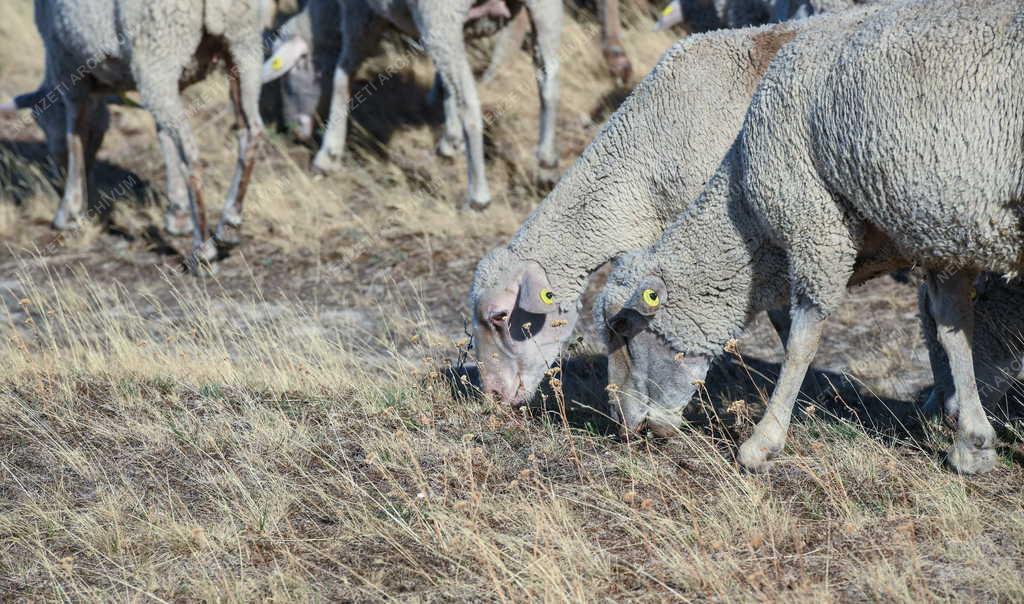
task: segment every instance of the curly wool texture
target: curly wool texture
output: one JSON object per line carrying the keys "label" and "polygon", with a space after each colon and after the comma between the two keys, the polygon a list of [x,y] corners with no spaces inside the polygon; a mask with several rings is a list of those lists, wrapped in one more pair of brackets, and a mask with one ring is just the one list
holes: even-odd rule
{"label": "curly wool texture", "polygon": [[[672,225],[644,259],[642,270],[631,268],[628,274],[658,274],[667,284],[668,298],[649,326],[681,351],[716,353],[729,338],[738,335],[749,316],[773,301],[799,298],[828,313],[836,309],[848,284],[900,266],[918,264],[930,268],[971,268],[1007,272],[1020,268],[1024,241],[1020,200],[1023,194],[1024,84],[1018,76],[1024,66],[1020,2],[946,0],[905,2],[881,8],[873,7],[820,18],[821,27],[809,29],[780,51],[756,93],[737,143],[697,203]],[[611,291],[599,305],[614,308],[629,285]]]}
{"label": "curly wool texture", "polygon": [[576,306],[590,273],[610,259],[655,241],[667,224],[697,196],[738,133],[754,90],[779,47],[808,25],[799,22],[741,30],[729,30],[691,36],[674,45],[619,108],[543,202],[531,213],[507,247],[493,251],[478,263],[470,300],[475,309],[476,295],[498,284],[515,261],[535,261],[543,268],[562,307]]}
{"label": "curly wool texture", "polygon": [[[987,272],[976,281],[975,326],[972,344],[975,374],[982,403],[987,406],[996,403],[1016,381],[1024,380],[1024,284],[1019,279],[1008,282],[1001,276]],[[936,324],[929,309],[928,287],[925,283],[919,289],[918,301],[922,332],[928,349],[936,390],[943,394],[951,394],[954,389],[948,357],[938,340]]]}

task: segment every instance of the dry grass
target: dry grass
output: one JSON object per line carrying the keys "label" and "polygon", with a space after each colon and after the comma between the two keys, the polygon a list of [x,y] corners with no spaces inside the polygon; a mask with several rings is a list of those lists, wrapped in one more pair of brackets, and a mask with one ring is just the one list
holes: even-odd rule
{"label": "dry grass", "polygon": [[[59,239],[45,227],[58,200],[40,162],[39,133],[15,120],[0,121],[0,299],[0,598],[35,600],[654,600],[1024,600],[1024,486],[1019,424],[1007,424],[1004,457],[991,475],[963,480],[940,467],[948,432],[912,423],[913,398],[929,378],[914,319],[914,288],[884,279],[858,290],[833,324],[784,457],[767,477],[741,474],[732,460],[736,442],[748,432],[777,361],[777,344],[760,322],[740,344],[745,356],[717,369],[693,427],[672,441],[622,441],[610,436],[600,413],[601,362],[571,364],[541,402],[520,414],[478,399],[460,383],[465,293],[480,253],[506,239],[542,194],[531,183],[537,112],[526,54],[481,94],[495,116],[488,130],[496,206],[482,216],[456,211],[465,167],[432,157],[433,121],[407,102],[426,90],[430,71],[422,57],[358,109],[344,175],[312,181],[304,169],[310,153],[274,136],[246,206],[246,244],[210,278],[181,275],[177,258],[150,231],[158,224],[162,167],[148,116],[120,108],[101,158],[101,184],[109,190],[128,182],[108,222]],[[604,75],[591,21],[569,23],[560,122],[564,167],[582,149],[620,96]],[[42,66],[28,1],[19,0],[0,29],[0,81],[5,95],[34,85]],[[189,93],[198,101],[197,124],[212,192],[225,190],[233,151],[221,82]],[[650,66],[671,38],[649,35],[639,14],[625,41],[640,69]],[[524,81],[531,85],[515,103],[504,102]]]}

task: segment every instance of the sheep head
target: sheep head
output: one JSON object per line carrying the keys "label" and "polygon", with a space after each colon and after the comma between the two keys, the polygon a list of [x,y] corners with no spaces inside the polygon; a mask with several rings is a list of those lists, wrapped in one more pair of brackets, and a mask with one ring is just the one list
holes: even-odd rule
{"label": "sheep head", "polygon": [[669,320],[667,307],[682,306],[684,300],[674,300],[653,257],[642,252],[624,257],[617,265],[595,305],[595,322],[608,347],[609,399],[612,417],[620,423],[625,433],[649,430],[659,436],[666,436],[676,432],[683,413],[705,377],[714,355],[700,351],[686,350],[679,340],[665,337]]}
{"label": "sheep head", "polygon": [[558,293],[553,290],[541,266],[535,262],[518,259],[505,248],[500,248],[482,259],[478,266],[470,298],[473,320],[474,344],[484,391],[497,397],[503,402],[514,405],[523,404],[532,396],[551,364],[558,358],[562,345],[570,336],[577,318],[576,301],[559,300]]}

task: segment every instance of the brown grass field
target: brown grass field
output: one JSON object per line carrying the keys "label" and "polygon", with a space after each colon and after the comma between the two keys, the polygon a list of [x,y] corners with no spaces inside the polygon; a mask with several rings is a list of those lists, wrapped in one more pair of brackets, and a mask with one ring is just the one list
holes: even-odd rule
{"label": "brown grass field", "polygon": [[[951,433],[943,426],[917,420],[914,410],[931,378],[917,323],[915,286],[885,277],[855,290],[829,327],[784,454],[768,475],[740,473],[733,453],[760,413],[782,350],[764,320],[751,327],[735,354],[718,365],[684,435],[670,440],[620,440],[603,415],[603,358],[587,329],[541,397],[523,412],[503,408],[472,394],[473,367],[465,358],[466,296],[475,262],[487,250],[506,241],[545,192],[533,186],[537,104],[529,56],[521,52],[481,94],[488,113],[488,167],[496,202],[484,213],[463,213],[464,162],[436,159],[432,144],[441,119],[421,106],[433,72],[424,56],[374,90],[355,112],[344,173],[324,180],[309,177],[311,151],[271,132],[247,200],[244,244],[207,276],[184,275],[178,253],[188,242],[161,237],[163,167],[149,115],[119,106],[100,157],[96,219],[78,232],[60,236],[48,227],[60,195],[48,173],[41,133],[28,117],[0,120],[0,601],[251,601],[255,600],[426,601],[907,601],[937,600],[1024,601],[1024,424],[1012,408],[998,414],[1002,456],[993,473],[962,478],[941,464]],[[566,22],[559,134],[564,170],[625,95],[605,74],[592,13],[579,13]],[[229,180],[235,147],[224,79],[217,77],[189,91],[214,213]],[[11,0],[0,23],[0,101],[37,86],[44,62],[29,0]],[[626,44],[639,74],[650,68],[675,36],[650,33],[650,15],[627,10]],[[391,59],[383,54],[364,69],[366,83]]]}

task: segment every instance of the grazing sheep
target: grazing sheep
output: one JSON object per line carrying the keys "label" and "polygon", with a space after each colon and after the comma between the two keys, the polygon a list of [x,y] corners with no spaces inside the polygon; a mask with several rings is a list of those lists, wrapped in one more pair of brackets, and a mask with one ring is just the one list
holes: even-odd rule
{"label": "grazing sheep", "polygon": [[[412,2],[408,0],[346,0],[340,3],[341,50],[333,76],[333,95],[327,127],[321,147],[313,161],[314,170],[325,173],[337,170],[344,150],[349,106],[349,84],[364,59],[376,49],[385,27],[390,25],[411,36],[420,37],[438,72],[444,91],[445,125],[437,150],[441,155],[452,156],[465,143],[468,162],[468,202],[472,208],[483,209],[491,198],[484,167],[482,112],[464,44],[464,38],[492,34],[511,20],[524,8],[529,11],[536,35],[537,51],[534,56],[541,102],[540,138],[537,155],[541,169],[554,170],[558,160],[554,138],[558,93],[558,50],[561,32],[562,8],[559,0],[441,0],[434,2]],[[308,45],[297,36],[282,41],[264,67],[264,81],[289,71],[307,52]]]}
{"label": "grazing sheep", "polygon": [[[239,137],[239,159],[215,238],[225,244],[237,243],[237,231],[240,227],[242,205],[263,128],[257,111],[262,53],[261,26],[261,3],[257,0],[234,2],[228,0],[184,1],[171,4],[128,0],[35,0],[35,20],[46,49],[46,76],[43,89],[16,102],[16,107],[28,104],[36,95],[59,94],[61,107],[56,114],[35,116],[47,132],[49,146],[57,159],[67,157],[65,190],[54,221],[56,229],[75,228],[87,197],[87,170],[102,137],[107,119],[103,96],[138,88],[145,106],[155,118],[167,162],[170,205],[167,218],[168,229],[175,233],[191,227],[194,239],[190,263],[213,260],[217,251],[207,232],[202,182],[196,147],[179,90],[201,79],[222,59],[228,66]],[[191,215],[180,204],[180,188],[187,190]],[[54,127],[62,112],[66,127],[63,135]]]}
{"label": "grazing sheep", "polygon": [[[589,274],[611,259],[631,249],[650,244],[661,234],[667,224],[697,196],[739,131],[753,92],[778,48],[806,26],[796,23],[744,30],[728,30],[687,37],[673,46],[627,99],[532,215],[526,220],[508,246],[494,250],[478,263],[470,297],[475,346],[485,389],[509,403],[521,403],[530,396],[572,332],[581,295]],[[551,303],[537,297],[548,290],[557,294]]]}
{"label": "grazing sheep", "polygon": [[978,271],[1010,272],[1023,268],[1024,242],[1020,200],[1023,196],[1024,82],[1018,75],[1024,67],[1024,3],[989,0],[905,1],[875,10],[841,12],[821,27],[807,30],[780,51],[754,97],[737,142],[703,192],[653,247],[624,259],[611,276],[596,311],[610,341],[609,378],[619,386],[625,415],[643,416],[642,406],[658,407],[647,419],[656,424],[688,402],[713,357],[739,333],[754,312],[790,303],[792,319],[782,371],[765,414],[737,455],[742,466],[757,470],[782,449],[799,387],[815,354],[824,320],[839,306],[848,284],[912,263],[929,269],[929,309],[937,324],[937,337],[949,359],[959,412],[956,438],[947,460],[956,470],[967,473],[986,471],[995,464],[994,432],[980,405],[969,347],[974,317],[969,292]]}
{"label": "grazing sheep", "polygon": [[[1018,280],[1008,282],[1000,276],[992,273],[985,273],[975,282],[974,299],[974,330],[972,347],[975,375],[983,407],[992,408],[1004,397],[1010,388],[1024,379],[1024,285]],[[919,287],[919,311],[923,333],[929,354],[935,385],[923,409],[925,415],[938,415],[942,413],[955,418],[959,412],[949,360],[939,341],[936,321],[931,312],[927,283]]]}

